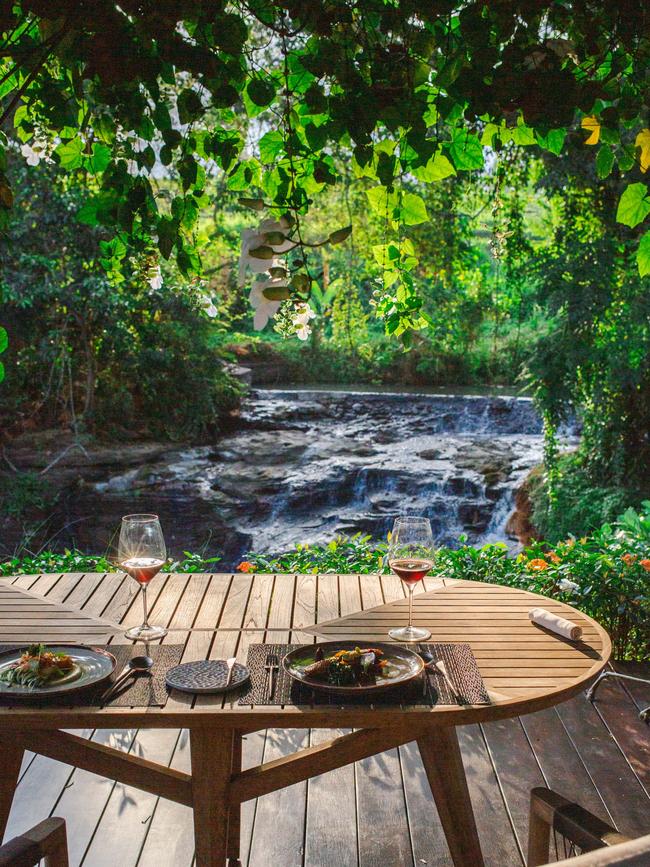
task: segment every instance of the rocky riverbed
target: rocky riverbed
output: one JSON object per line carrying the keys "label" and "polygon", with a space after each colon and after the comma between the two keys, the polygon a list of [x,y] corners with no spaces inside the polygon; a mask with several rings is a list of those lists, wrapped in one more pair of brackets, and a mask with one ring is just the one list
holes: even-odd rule
{"label": "rocky riverbed", "polygon": [[[77,546],[93,553],[110,550],[121,514],[132,511],[154,511],[160,514],[173,555],[189,550],[223,554],[224,565],[233,565],[248,550],[278,552],[298,542],[312,542],[331,538],[334,534],[362,532],[384,537],[397,512],[423,513],[430,517],[438,541],[455,546],[462,534],[473,544],[507,539],[506,525],[513,508],[514,493],[542,454],[541,424],[530,400],[521,397],[351,392],[296,389],[255,391],[244,403],[237,428],[213,445],[185,448],[153,443],[71,449],[45,476],[62,493],[39,529],[39,542],[51,539],[51,547]],[[41,470],[62,451],[60,437],[16,446],[8,456],[21,469]],[[5,553],[10,552],[13,532],[8,524],[2,533]]]}

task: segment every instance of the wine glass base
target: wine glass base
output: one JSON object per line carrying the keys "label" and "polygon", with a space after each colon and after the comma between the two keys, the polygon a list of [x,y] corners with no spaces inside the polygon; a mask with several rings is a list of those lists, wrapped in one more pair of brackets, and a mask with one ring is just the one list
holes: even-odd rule
{"label": "wine glass base", "polygon": [[146,642],[163,638],[168,634],[168,630],[161,626],[143,625],[142,626],[134,627],[125,632],[125,638],[135,641],[142,641]]}
{"label": "wine glass base", "polygon": [[405,627],[390,629],[388,634],[393,640],[406,643],[413,642],[425,641],[431,638],[431,632],[424,628],[412,626],[407,626]]}

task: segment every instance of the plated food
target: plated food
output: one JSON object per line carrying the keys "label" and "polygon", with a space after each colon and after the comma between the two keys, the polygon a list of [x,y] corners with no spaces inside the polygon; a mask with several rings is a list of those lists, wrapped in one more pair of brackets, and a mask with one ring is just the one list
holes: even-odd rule
{"label": "plated food", "polygon": [[370,692],[395,686],[409,681],[421,674],[424,667],[423,660],[412,650],[388,643],[376,643],[371,646],[349,641],[342,641],[303,646],[292,651],[283,658],[283,666],[291,677],[315,689],[322,689],[339,692]]}
{"label": "plated food", "polygon": [[62,650],[51,650],[41,643],[31,645],[13,662],[6,666],[0,672],[0,682],[9,686],[18,685],[32,689],[58,683],[67,682],[80,676],[81,668],[68,653]]}
{"label": "plated food", "polygon": [[106,651],[81,645],[58,644],[49,646],[41,643],[37,643],[0,654],[0,695],[16,697],[40,697],[46,695],[68,693],[101,683],[112,675],[116,665],[115,657]]}

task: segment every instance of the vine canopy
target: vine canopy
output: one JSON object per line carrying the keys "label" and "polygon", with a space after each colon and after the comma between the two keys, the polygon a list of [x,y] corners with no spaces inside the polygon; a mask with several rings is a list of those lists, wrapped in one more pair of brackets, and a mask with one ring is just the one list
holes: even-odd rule
{"label": "vine canopy", "polygon": [[[384,216],[395,238],[383,251],[387,293],[378,306],[390,331],[423,325],[410,274],[415,260],[411,246],[400,242],[402,228],[429,218],[417,187],[462,172],[481,171],[487,154],[514,146],[540,148],[557,155],[570,146],[581,146],[601,179],[617,172],[627,179],[616,217],[639,237],[637,260],[641,277],[650,273],[650,197],[646,180],[650,159],[649,99],[650,11],[645,0],[606,0],[602,2],[455,2],[451,0],[252,0],[120,0],[17,0],[0,5],[0,160],[0,231],[7,229],[13,196],[6,174],[6,148],[19,147],[30,162],[53,158],[65,171],[84,173],[91,193],[78,218],[111,230],[102,250],[105,268],[119,273],[121,260],[131,254],[174,256],[185,275],[201,272],[195,234],[210,175],[224,174],[229,188],[254,210],[268,209],[295,234],[313,198],[347,169],[368,181],[368,205]],[[309,276],[293,276],[288,290],[303,297],[309,286]],[[168,176],[178,181],[176,194],[161,195],[159,180]],[[283,244],[276,231],[268,244]],[[345,240],[345,230],[332,240]]]}

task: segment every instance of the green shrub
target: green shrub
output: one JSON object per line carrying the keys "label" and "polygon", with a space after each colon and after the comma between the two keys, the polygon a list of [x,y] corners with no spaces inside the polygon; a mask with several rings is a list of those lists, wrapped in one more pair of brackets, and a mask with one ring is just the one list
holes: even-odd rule
{"label": "green shrub", "polygon": [[47,479],[34,471],[15,473],[11,479],[11,484],[6,484],[0,496],[0,515],[5,515],[20,520],[33,509],[43,510],[51,508],[56,498],[56,494]]}
{"label": "green shrub", "polygon": [[539,536],[553,543],[566,538],[570,535],[581,536],[591,533],[604,524],[613,522],[629,504],[639,505],[644,497],[644,492],[612,486],[595,486],[583,464],[583,458],[579,451],[558,457],[554,501],[550,500],[545,476],[542,472],[531,475],[528,486],[528,491],[532,507],[532,523]]}

